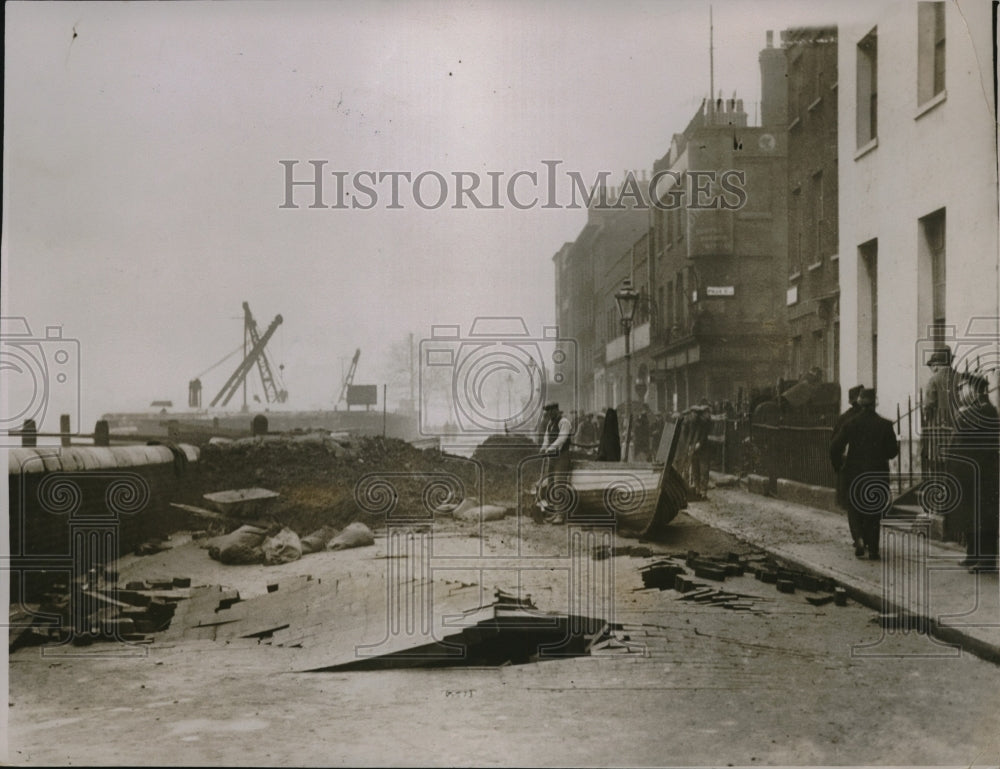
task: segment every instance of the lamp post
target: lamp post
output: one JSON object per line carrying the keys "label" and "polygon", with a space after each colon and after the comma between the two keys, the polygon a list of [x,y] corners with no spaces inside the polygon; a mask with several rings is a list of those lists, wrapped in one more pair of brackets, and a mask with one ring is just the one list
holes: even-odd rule
{"label": "lamp post", "polygon": [[622,454],[623,461],[628,461],[628,453],[631,430],[631,394],[632,388],[630,359],[631,355],[630,342],[630,334],[638,299],[638,295],[632,287],[631,278],[626,278],[620,290],[614,294],[620,315],[625,337],[625,357],[626,371],[625,375],[626,391],[626,411],[625,415],[626,423],[625,444]]}

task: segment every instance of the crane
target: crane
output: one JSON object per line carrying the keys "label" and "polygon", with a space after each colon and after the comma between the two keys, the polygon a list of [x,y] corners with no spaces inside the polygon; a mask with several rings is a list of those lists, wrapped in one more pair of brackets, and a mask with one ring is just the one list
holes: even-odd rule
{"label": "crane", "polygon": [[287,390],[278,388],[264,349],[267,343],[283,320],[281,314],[277,315],[263,335],[258,334],[257,326],[247,302],[243,302],[244,318],[244,350],[248,341],[251,347],[239,365],[210,404],[213,408],[221,401],[222,406],[227,405],[256,363],[258,368],[264,389],[266,402],[284,403],[287,399]]}
{"label": "crane", "polygon": [[342,402],[346,402],[348,391],[353,382],[354,377],[357,367],[361,352],[360,348],[357,348],[351,362],[350,367],[343,381],[342,388],[337,402],[338,406]]}

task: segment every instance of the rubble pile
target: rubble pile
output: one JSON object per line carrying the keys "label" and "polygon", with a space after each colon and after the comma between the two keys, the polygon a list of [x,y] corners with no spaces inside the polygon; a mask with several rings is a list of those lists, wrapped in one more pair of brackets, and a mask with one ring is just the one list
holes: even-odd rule
{"label": "rubble pile", "polygon": [[[831,603],[841,606],[848,604],[846,590],[828,579],[814,576],[804,571],[787,568],[770,556],[762,554],[742,555],[730,551],[724,557],[700,554],[696,551],[688,551],[686,555],[672,554],[639,567],[644,589],[672,590],[678,594],[677,600],[688,601],[736,610],[758,612],[762,610],[755,604],[774,600],[762,596],[730,591],[697,580],[724,582],[727,578],[751,574],[761,583],[774,585],[780,593],[795,593],[797,589],[809,594],[803,597],[812,606],[821,606]],[[604,549],[594,549],[592,557],[597,560],[616,555]]]}
{"label": "rubble pile", "polygon": [[34,600],[11,606],[10,620],[9,651],[25,646],[51,643],[81,645],[110,640],[140,643],[149,641],[148,635],[164,630],[170,625],[178,602],[190,596],[191,580],[185,577],[128,582],[121,588],[116,583],[116,571],[99,565],[84,575],[69,577],[64,573],[49,573],[47,583]]}
{"label": "rubble pile", "polygon": [[[478,494],[479,466],[467,459],[449,456],[436,450],[420,450],[401,440],[378,437],[358,437],[318,432],[299,435],[257,437],[208,445],[202,451],[196,480],[189,485],[189,497],[182,501],[198,505],[204,493],[243,487],[265,487],[281,495],[268,509],[268,518],[302,535],[327,526],[339,529],[357,520],[373,528],[384,524],[385,513],[372,510],[372,504],[359,504],[356,494],[359,482],[369,476],[382,474],[387,478],[398,495],[396,510],[418,510],[426,507],[427,487],[434,474],[448,473],[456,476],[464,487],[464,495]],[[487,467],[484,474],[487,496],[496,499],[511,499],[516,497],[510,471],[490,472]],[[442,498],[431,501],[442,503],[448,500]]]}

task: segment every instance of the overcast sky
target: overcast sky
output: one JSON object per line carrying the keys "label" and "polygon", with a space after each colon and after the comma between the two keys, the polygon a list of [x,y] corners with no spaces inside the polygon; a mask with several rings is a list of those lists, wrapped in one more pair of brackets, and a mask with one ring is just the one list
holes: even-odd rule
{"label": "overcast sky", "polygon": [[[186,405],[187,384],[242,341],[241,303],[248,300],[262,332],[278,312],[285,319],[268,350],[297,408],[330,407],[338,394],[343,359],[363,348],[356,382],[381,383],[390,378],[389,347],[411,332],[426,337],[434,323],[468,326],[476,315],[522,315],[533,332],[554,319],[552,254],[584,226],[582,210],[484,210],[418,207],[403,184],[402,209],[389,209],[383,196],[372,210],[312,209],[309,189],[295,188],[296,210],[283,209],[285,170],[279,160],[297,160],[296,178],[311,176],[310,160],[326,160],[324,171],[435,171],[449,177],[455,171],[497,172],[544,171],[543,160],[556,160],[588,180],[607,169],[619,182],[624,169],[649,169],[687,123],[709,88],[709,5],[701,2],[613,3],[546,2],[136,3],[11,3],[6,6],[3,271],[4,316],[25,316],[36,338],[53,324],[79,343],[84,428],[105,411],[144,409],[155,398]],[[767,30],[850,18],[851,4],[795,2],[714,2],[716,88],[744,99],[752,121],[759,96],[758,56]],[[206,404],[236,365],[234,358],[204,376]],[[77,382],[52,390],[49,417],[68,407],[61,401]],[[331,174],[323,190],[326,205],[337,203]],[[425,196],[433,202],[437,187],[428,183]]]}

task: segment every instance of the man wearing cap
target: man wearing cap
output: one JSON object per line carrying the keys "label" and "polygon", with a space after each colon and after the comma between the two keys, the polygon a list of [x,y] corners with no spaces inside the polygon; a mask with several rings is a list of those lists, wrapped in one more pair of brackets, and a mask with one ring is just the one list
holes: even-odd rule
{"label": "man wearing cap", "polygon": [[830,458],[835,471],[844,473],[847,493],[849,529],[861,532],[860,543],[854,539],[855,554],[859,555],[859,544],[865,547],[871,560],[879,560],[880,520],[891,506],[892,501],[889,480],[889,460],[898,455],[899,445],[892,423],[875,412],[876,391],[865,387],[858,396],[859,413],[847,421],[833,437],[830,449]]}
{"label": "man wearing cap", "polygon": [[557,475],[570,473],[570,462],[569,453],[572,425],[569,419],[565,417],[555,401],[545,404],[544,410],[545,418],[541,448],[541,453],[546,457],[542,472],[542,479],[539,484],[539,508],[547,513],[546,522],[557,524],[565,522],[564,513],[555,509],[553,504],[546,499],[546,490],[550,489]]}
{"label": "man wearing cap", "polygon": [[[840,415],[833,426],[832,435],[837,435],[848,422],[860,413],[861,409],[857,402],[858,397],[863,389],[864,385],[857,385],[848,390],[849,408]],[[862,558],[866,552],[861,530],[855,516],[848,514],[848,521],[852,540],[855,546],[855,555]],[[849,483],[845,472],[841,471],[837,473],[836,499],[837,505],[849,511],[848,496]]]}

